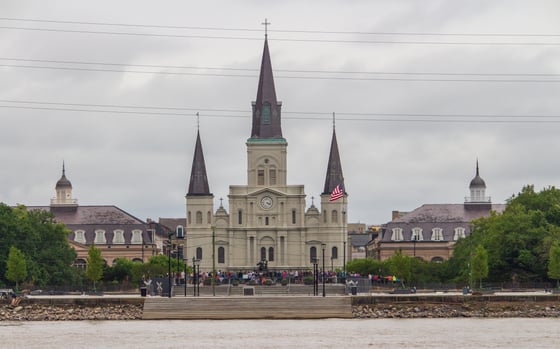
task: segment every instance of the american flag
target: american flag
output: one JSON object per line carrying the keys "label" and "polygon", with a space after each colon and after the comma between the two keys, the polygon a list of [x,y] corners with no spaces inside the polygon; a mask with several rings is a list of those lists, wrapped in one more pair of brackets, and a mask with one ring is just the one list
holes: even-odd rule
{"label": "american flag", "polygon": [[339,183],[333,190],[330,196],[329,202],[330,201],[335,201],[343,197],[344,193],[341,185]]}

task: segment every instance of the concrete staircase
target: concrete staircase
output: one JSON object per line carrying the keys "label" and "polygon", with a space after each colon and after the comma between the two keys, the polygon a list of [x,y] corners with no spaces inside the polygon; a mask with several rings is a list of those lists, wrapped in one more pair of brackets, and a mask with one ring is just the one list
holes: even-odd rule
{"label": "concrete staircase", "polygon": [[336,296],[330,297],[286,296],[241,296],[219,297],[204,297],[177,297],[173,298],[157,297],[147,297],[144,302],[143,319],[151,320],[158,319],[310,319],[333,318],[352,318],[351,297],[342,297]]}
{"label": "concrete staircase", "polygon": [[[215,291],[216,296],[244,296],[244,289],[251,288],[254,290],[254,295],[261,296],[287,296],[291,295],[306,296],[313,296],[313,285],[298,285],[282,286],[278,285],[264,286],[257,285],[253,286],[238,285],[240,286],[217,285],[213,291],[212,286],[200,286],[200,296],[213,296]],[[346,291],[346,287],[341,284],[325,284],[325,292],[327,296],[336,295],[344,295]],[[174,286],[172,292],[173,297],[184,296],[185,293],[184,286]],[[188,284],[186,293],[187,297],[193,297],[193,286]],[[319,285],[319,295],[322,295],[322,285]]]}

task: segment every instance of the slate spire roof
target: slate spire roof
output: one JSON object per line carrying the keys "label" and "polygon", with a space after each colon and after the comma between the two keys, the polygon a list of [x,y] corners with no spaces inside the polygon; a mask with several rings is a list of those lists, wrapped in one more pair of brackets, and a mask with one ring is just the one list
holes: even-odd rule
{"label": "slate spire roof", "polygon": [[198,130],[197,135],[195,149],[192,166],[189,187],[187,196],[196,195],[211,195],[207,178],[207,175],[200,136],[200,132]]}
{"label": "slate spire roof", "polygon": [[62,174],[61,178],[57,181],[55,188],[55,189],[68,188],[72,188],[72,185],[70,181],[66,178],[65,173],[65,165],[63,161]]}
{"label": "slate spire roof", "polygon": [[253,114],[251,138],[282,138],[281,121],[281,104],[277,101],[269,50],[268,45],[267,38],[265,37],[264,47],[262,57],[259,81],[256,100],[253,104]]}
{"label": "slate spire roof", "polygon": [[344,193],[346,193],[344,185],[344,180],[342,168],[340,159],[335,129],[333,125],[333,132],[327,169],[325,184],[323,194],[330,194],[337,185],[341,185],[341,188]]}
{"label": "slate spire roof", "polygon": [[475,177],[471,180],[469,188],[486,188],[486,186],[485,181],[480,177],[479,170],[479,166],[478,161],[477,159],[476,166],[476,173]]}

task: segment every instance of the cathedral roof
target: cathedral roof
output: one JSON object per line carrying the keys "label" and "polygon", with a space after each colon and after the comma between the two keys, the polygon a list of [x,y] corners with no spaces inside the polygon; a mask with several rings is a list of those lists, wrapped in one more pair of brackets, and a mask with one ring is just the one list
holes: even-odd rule
{"label": "cathedral roof", "polygon": [[71,190],[72,186],[72,185],[70,181],[66,178],[65,173],[65,166],[63,162],[62,177],[58,180],[56,184],[55,189],[70,188]]}
{"label": "cathedral roof", "polygon": [[344,180],[340,159],[337,141],[335,129],[333,127],[333,132],[330,151],[325,183],[323,194],[331,194],[334,189],[337,185],[341,185],[341,188],[345,193]]}
{"label": "cathedral roof", "polygon": [[207,175],[200,136],[200,132],[197,132],[197,136],[192,166],[189,186],[187,195],[211,195],[207,178]]}
{"label": "cathedral roof", "polygon": [[282,138],[281,121],[281,117],[280,112],[282,104],[277,101],[271,62],[267,39],[265,37],[264,47],[262,57],[256,101],[253,104],[253,123],[252,127],[251,138],[271,138],[275,139]]}

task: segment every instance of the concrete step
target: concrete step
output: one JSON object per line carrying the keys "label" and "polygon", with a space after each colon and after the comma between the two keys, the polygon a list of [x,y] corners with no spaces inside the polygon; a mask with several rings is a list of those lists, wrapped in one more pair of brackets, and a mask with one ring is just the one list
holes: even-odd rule
{"label": "concrete step", "polygon": [[333,297],[282,296],[271,297],[265,296],[231,296],[229,297],[178,297],[174,298],[156,297],[147,297],[144,304],[143,319],[308,319],[331,318],[352,318],[351,297]]}

